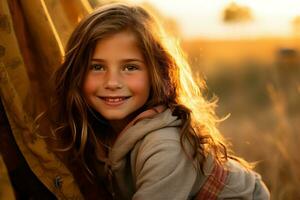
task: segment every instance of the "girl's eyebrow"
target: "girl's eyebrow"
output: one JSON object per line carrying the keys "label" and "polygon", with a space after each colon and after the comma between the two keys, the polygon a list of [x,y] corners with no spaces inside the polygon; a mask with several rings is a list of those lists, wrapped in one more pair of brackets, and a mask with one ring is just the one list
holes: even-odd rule
{"label": "girl's eyebrow", "polygon": [[130,58],[132,59],[124,59],[121,61],[125,63],[126,62],[139,62],[144,63],[144,60],[140,59]]}
{"label": "girl's eyebrow", "polygon": [[92,58],[91,61],[104,62],[106,61],[104,59],[96,58]]}
{"label": "girl's eyebrow", "polygon": [[[137,62],[144,63],[144,60],[135,58],[131,58],[127,59],[124,59],[120,61],[124,63],[129,62]],[[98,58],[92,58],[92,61],[102,62],[106,62],[106,60]]]}

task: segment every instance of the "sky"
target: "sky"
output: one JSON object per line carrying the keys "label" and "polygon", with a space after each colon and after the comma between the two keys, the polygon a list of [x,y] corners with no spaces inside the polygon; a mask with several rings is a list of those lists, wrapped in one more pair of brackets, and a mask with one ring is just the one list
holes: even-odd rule
{"label": "sky", "polygon": [[[165,15],[174,18],[178,23],[184,38],[185,37],[227,38],[250,38],[272,36],[282,36],[284,37],[293,35],[292,21],[295,16],[300,16],[300,0],[130,0],[137,3],[142,2],[149,2],[162,12]],[[246,6],[252,10],[253,18],[251,22],[240,24],[224,24],[222,21],[222,12],[226,6],[230,4],[232,1],[242,6]]]}

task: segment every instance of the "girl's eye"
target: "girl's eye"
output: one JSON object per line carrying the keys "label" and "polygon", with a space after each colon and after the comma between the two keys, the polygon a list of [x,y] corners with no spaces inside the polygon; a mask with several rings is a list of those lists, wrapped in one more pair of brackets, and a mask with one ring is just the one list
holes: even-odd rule
{"label": "girl's eye", "polygon": [[131,71],[138,70],[138,66],[130,64],[131,65],[125,65],[123,70],[126,71]]}
{"label": "girl's eye", "polygon": [[92,64],[90,68],[91,70],[98,71],[103,71],[104,70],[104,66],[100,64]]}

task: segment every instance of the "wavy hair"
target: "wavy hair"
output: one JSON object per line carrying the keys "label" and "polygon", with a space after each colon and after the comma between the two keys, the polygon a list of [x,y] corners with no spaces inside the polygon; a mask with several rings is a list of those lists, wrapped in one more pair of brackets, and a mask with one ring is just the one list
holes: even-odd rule
{"label": "wavy hair", "polygon": [[217,124],[219,120],[215,114],[216,101],[207,101],[202,94],[203,84],[199,84],[194,80],[188,63],[179,46],[176,41],[166,35],[154,16],[148,11],[140,6],[116,3],[103,6],[96,10],[83,19],[74,30],[67,44],[64,60],[60,67],[55,71],[53,82],[53,89],[52,106],[50,110],[55,111],[52,115],[52,121],[53,131],[56,141],[61,142],[58,146],[61,151],[69,151],[81,158],[81,162],[85,164],[85,152],[87,149],[87,143],[95,144],[96,139],[93,128],[90,121],[90,109],[83,96],[82,88],[91,58],[97,42],[114,34],[125,30],[129,30],[136,36],[139,47],[149,68],[151,86],[150,97],[144,108],[150,108],[154,106],[163,104],[172,110],[173,114],[184,121],[181,128],[181,145],[186,150],[186,142],[190,143],[193,148],[193,153],[190,157],[203,168],[203,163],[206,157],[210,154],[214,156],[217,162],[222,163],[228,159],[228,147],[224,139],[217,128]]}

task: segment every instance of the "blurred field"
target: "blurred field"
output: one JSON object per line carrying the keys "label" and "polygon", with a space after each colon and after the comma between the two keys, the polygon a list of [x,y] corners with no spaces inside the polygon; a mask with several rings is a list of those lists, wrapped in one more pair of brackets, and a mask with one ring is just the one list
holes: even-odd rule
{"label": "blurred field", "polygon": [[235,152],[249,161],[257,163],[256,171],[260,172],[269,189],[274,200],[285,199],[300,199],[300,157],[297,152],[300,144],[300,45],[299,39],[291,38],[263,38],[257,39],[224,41],[220,40],[197,40],[183,41],[182,45],[192,66],[193,71],[201,74],[207,80],[208,90],[208,96],[216,95],[219,99],[219,106],[217,110],[219,116],[223,117],[230,113],[230,118],[221,123],[220,128],[223,133],[230,141]]}

